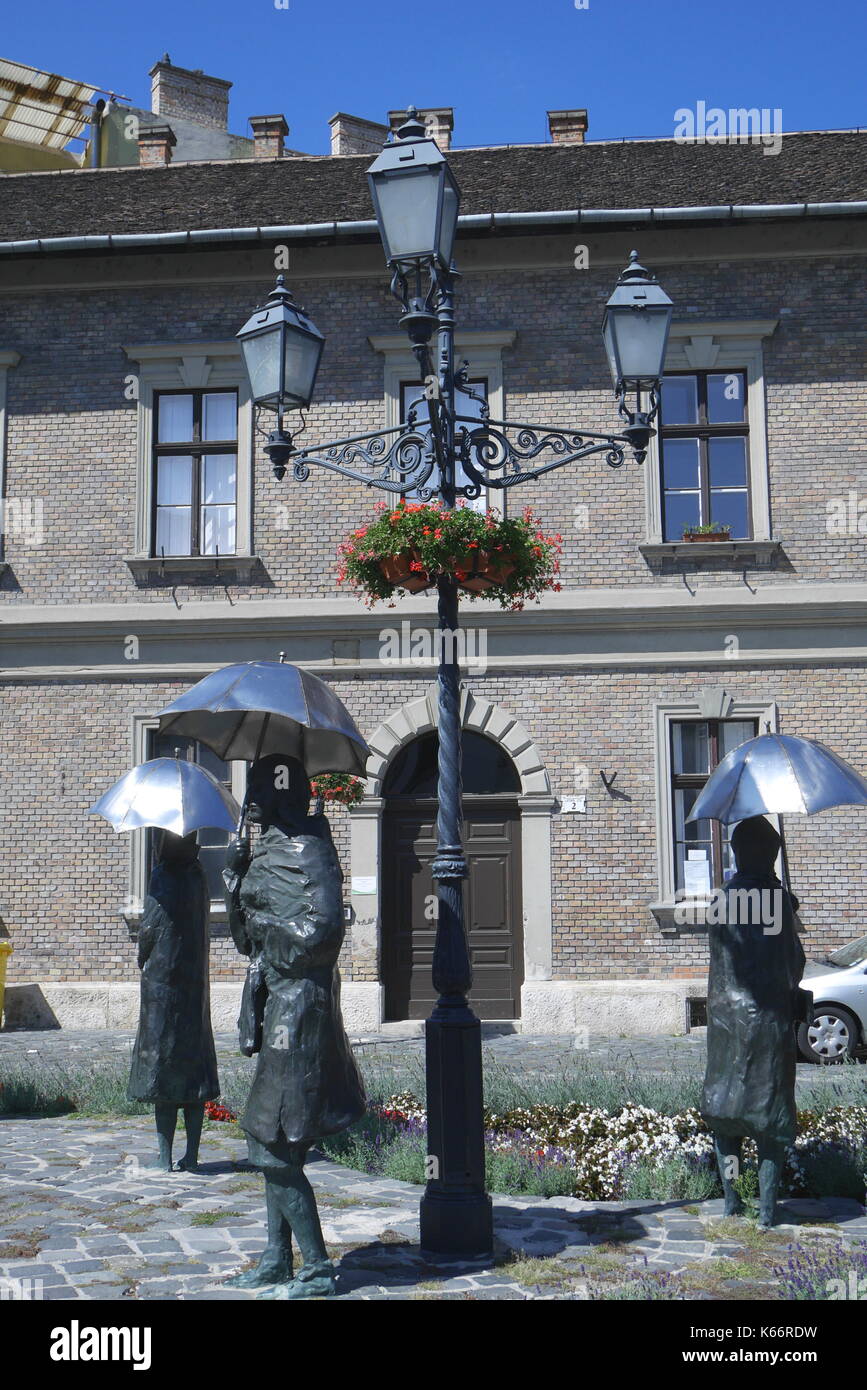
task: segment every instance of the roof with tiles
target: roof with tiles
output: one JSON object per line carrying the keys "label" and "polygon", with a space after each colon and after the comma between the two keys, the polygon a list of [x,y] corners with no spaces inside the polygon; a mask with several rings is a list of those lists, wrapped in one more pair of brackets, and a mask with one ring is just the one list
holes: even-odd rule
{"label": "roof with tiles", "polygon": [[[613,209],[867,201],[867,134],[859,132],[817,132],[784,135],[778,154],[752,143],[687,144],[660,140],[492,147],[449,151],[449,160],[462,189],[462,214],[518,213],[584,209]],[[371,156],[313,156],[170,165],[166,167],[61,171],[0,176],[0,241],[105,234],[154,233],[185,230],[363,221],[374,217],[365,174]]]}

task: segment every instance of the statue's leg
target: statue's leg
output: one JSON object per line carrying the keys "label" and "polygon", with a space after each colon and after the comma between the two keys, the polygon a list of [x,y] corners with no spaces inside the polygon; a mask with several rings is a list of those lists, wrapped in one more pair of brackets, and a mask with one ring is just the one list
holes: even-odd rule
{"label": "statue's leg", "polygon": [[296,1147],[296,1161],[279,1170],[279,1187],[281,1207],[303,1257],[303,1266],[296,1277],[289,1282],[278,1287],[265,1296],[277,1299],[300,1299],[329,1296],[335,1293],[336,1287],[333,1264],[328,1256],[321,1228],[314,1192],[304,1172],[303,1165],[308,1149],[306,1145]]}
{"label": "statue's leg", "polygon": [[186,1151],[177,1164],[178,1170],[193,1172],[198,1172],[198,1155],[205,1110],[205,1103],[201,1102],[183,1106],[186,1134]]}
{"label": "statue's leg", "polygon": [[158,1137],[159,1150],[157,1166],[167,1171],[172,1171],[172,1147],[177,1121],[177,1105],[161,1102],[156,1102],[155,1107],[155,1118]]}
{"label": "statue's leg", "polygon": [[268,1239],[265,1249],[256,1266],[226,1280],[227,1284],[244,1288],[257,1288],[273,1284],[287,1285],[293,1278],[293,1262],[291,1243],[292,1232],[284,1214],[281,1198],[281,1188],[274,1175],[282,1170],[270,1168],[265,1170],[265,1188],[268,1230]]}
{"label": "statue's leg", "polygon": [[743,1203],[734,1183],[742,1170],[742,1140],[740,1136],[723,1135],[714,1133],[714,1144],[717,1162],[724,1192],[724,1215],[728,1217],[743,1214]]}
{"label": "statue's leg", "polygon": [[786,1146],[778,1142],[759,1141],[757,1145],[758,1155],[759,1189],[759,1226],[766,1229],[774,1225],[777,1197],[785,1159]]}

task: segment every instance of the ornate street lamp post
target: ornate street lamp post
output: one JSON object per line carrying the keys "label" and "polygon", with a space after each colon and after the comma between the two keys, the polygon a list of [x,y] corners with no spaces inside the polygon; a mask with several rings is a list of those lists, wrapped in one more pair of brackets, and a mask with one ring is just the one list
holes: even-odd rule
{"label": "ornate street lamp post", "polygon": [[[265,446],[279,479],[292,467],[294,479],[305,482],[316,465],[393,494],[413,493],[423,501],[438,495],[447,509],[489,487],[507,489],[585,456],[602,452],[611,467],[622,466],[628,450],[642,463],[651,434],[672,309],[671,301],[633,255],[606,307],[603,333],[619,410],[626,423],[619,434],[604,435],[527,423],[490,420],[483,402],[480,419],[456,413],[455,387],[467,385],[468,364],[454,372],[454,249],[460,194],[450,167],[413,109],[409,108],[406,121],[367,172],[394,291],[426,391],[429,415],[422,420],[416,400],[402,425],[313,447],[299,449],[285,428],[285,412],[309,405],[324,339],[281,284],[240,333],[255,405],[276,411],[277,423]],[[437,853],[432,867],[439,909],[432,975],[439,998],[425,1029],[430,1176],[421,1205],[421,1247],[439,1254],[485,1255],[492,1250],[491,1202],[485,1190],[481,1027],[466,998],[473,982],[463,910],[463,882],[468,872],[462,846],[460,676],[457,658],[458,586],[455,575],[443,574],[437,579],[440,652],[438,675],[438,782]],[[636,392],[635,410],[627,409],[626,393]],[[647,410],[642,409],[642,392],[650,396]],[[435,361],[429,343],[436,332]]]}

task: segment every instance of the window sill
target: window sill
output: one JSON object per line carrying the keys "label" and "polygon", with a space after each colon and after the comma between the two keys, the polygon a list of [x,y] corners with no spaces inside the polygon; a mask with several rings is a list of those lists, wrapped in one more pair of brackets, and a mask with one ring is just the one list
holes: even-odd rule
{"label": "window sill", "polygon": [[727,541],[667,542],[647,542],[640,545],[639,550],[646,560],[675,559],[692,559],[698,561],[717,558],[754,558],[767,564],[778,552],[782,553],[782,542],[778,540],[761,540],[735,539]]}
{"label": "window sill", "polygon": [[258,556],[233,555],[229,556],[182,556],[148,557],[140,556],[126,557],[125,561],[139,586],[168,585],[180,582],[220,580],[224,583],[248,583],[252,581],[255,571],[262,568],[262,562]]}
{"label": "window sill", "polygon": [[[707,930],[707,911],[711,904],[709,899],[686,899],[677,901],[655,902],[649,904],[649,909],[655,919],[661,933],[670,936],[679,936],[696,932],[704,934]],[[676,920],[675,912],[683,920]]]}

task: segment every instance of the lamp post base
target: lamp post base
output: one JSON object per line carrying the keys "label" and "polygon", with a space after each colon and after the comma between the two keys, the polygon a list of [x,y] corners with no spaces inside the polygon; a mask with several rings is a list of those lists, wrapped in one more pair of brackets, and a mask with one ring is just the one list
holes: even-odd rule
{"label": "lamp post base", "polygon": [[420,1205],[420,1248],[423,1255],[435,1259],[461,1258],[465,1259],[486,1258],[492,1255],[493,1239],[492,1205],[490,1196],[483,1192],[469,1195],[425,1194]]}
{"label": "lamp post base", "polygon": [[428,1109],[428,1162],[432,1173],[420,1206],[420,1242],[422,1251],[438,1256],[479,1257],[491,1255],[493,1247],[492,1201],[485,1191],[485,1171],[481,1031],[479,1021],[463,999],[439,1004],[425,1026]]}

